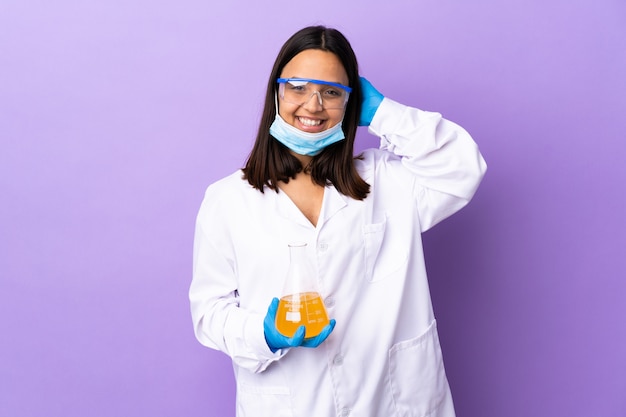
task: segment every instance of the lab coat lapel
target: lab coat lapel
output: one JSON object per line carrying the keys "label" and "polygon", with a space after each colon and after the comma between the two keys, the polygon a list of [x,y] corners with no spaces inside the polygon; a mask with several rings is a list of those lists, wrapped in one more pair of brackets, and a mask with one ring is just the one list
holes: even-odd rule
{"label": "lab coat lapel", "polygon": [[300,225],[308,228],[312,228],[314,227],[311,223],[300,210],[296,205],[289,197],[286,193],[280,191],[275,194],[275,204],[276,212],[282,217],[292,222],[294,222]]}
{"label": "lab coat lapel", "polygon": [[331,186],[325,187],[324,198],[322,207],[317,227],[319,228],[326,222],[334,215],[342,209],[348,205],[346,196],[344,196],[337,191],[335,187]]}
{"label": "lab coat lapel", "polygon": [[[339,211],[348,205],[346,197],[342,195],[332,186],[326,186],[324,192],[323,202],[317,225],[317,229],[321,226]],[[276,212],[282,217],[306,227],[314,227],[301,211],[285,193],[279,191],[275,196],[275,202]]]}

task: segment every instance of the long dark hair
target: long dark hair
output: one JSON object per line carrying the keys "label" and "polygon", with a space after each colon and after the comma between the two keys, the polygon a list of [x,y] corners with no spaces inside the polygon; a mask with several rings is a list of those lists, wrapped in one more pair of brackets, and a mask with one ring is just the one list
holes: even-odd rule
{"label": "long dark hair", "polygon": [[276,116],[275,99],[277,88],[276,80],[280,75],[285,65],[299,53],[305,50],[315,49],[334,53],[342,63],[348,76],[349,85],[352,89],[346,108],[342,125],[345,139],[328,146],[312,159],[311,163],[306,167],[315,183],[322,186],[333,184],[339,192],[355,199],[362,200],[367,196],[370,186],[358,175],[354,163],[353,147],[357,129],[362,95],[360,85],[357,59],[349,42],[338,30],[321,26],[312,26],[302,29],[290,37],[280,50],[275,62],[268,81],[264,107],[256,140],[243,170],[245,179],[255,188],[263,192],[265,186],[278,192],[278,181],[287,182],[298,173],[305,169],[297,158],[290,153],[286,147],[270,135],[269,129]]}

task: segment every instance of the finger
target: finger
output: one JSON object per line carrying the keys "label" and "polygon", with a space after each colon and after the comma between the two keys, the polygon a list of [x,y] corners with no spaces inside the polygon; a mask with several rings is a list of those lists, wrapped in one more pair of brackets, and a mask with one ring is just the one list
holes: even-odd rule
{"label": "finger", "polygon": [[314,348],[319,346],[323,342],[324,342],[333,330],[336,323],[335,319],[331,319],[328,325],[325,326],[320,334],[314,337],[303,342],[302,346]]}
{"label": "finger", "polygon": [[278,306],[278,299],[274,298],[271,302],[268,308],[268,310],[265,318],[264,319],[264,327],[265,325],[266,329],[275,329],[275,326],[276,314]]}
{"label": "finger", "polygon": [[289,339],[289,345],[293,347],[301,346],[304,340],[305,336],[305,326],[301,325],[297,330],[293,337]]}
{"label": "finger", "polygon": [[268,309],[268,314],[272,315],[273,318],[274,316],[275,318],[279,303],[279,302],[278,298],[274,297],[271,302]]}

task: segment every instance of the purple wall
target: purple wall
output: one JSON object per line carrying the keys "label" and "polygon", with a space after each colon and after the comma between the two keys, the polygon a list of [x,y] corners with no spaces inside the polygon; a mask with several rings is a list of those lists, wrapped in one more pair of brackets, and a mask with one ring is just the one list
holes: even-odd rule
{"label": "purple wall", "polygon": [[[2,0],[0,14],[0,417],[43,416],[234,416],[233,378],[228,357],[200,346],[193,337],[187,299],[194,220],[205,186],[242,165],[253,141],[267,75],[282,41],[305,24],[323,23],[343,29],[357,51],[363,72],[381,92],[397,101],[438,112],[468,128],[479,144],[491,169],[471,206],[425,235],[429,271],[448,373],[460,417],[585,416],[620,417],[626,415],[626,168],[626,4],[623,0],[415,1],[318,1],[314,7],[283,1],[240,4],[194,0],[58,1]],[[376,141],[363,130],[359,147],[375,146]]]}

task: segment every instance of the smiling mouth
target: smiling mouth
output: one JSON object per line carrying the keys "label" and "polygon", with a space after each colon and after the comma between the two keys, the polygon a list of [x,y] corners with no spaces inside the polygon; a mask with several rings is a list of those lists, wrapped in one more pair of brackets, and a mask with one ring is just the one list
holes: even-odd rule
{"label": "smiling mouth", "polygon": [[299,117],[297,118],[300,123],[306,126],[314,127],[315,126],[319,126],[321,123],[322,125],[322,120],[318,119],[312,119],[301,117]]}

